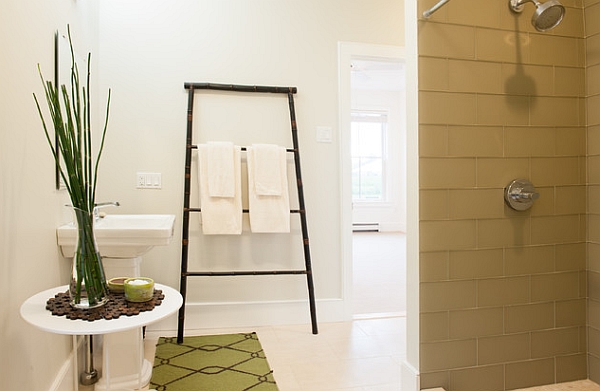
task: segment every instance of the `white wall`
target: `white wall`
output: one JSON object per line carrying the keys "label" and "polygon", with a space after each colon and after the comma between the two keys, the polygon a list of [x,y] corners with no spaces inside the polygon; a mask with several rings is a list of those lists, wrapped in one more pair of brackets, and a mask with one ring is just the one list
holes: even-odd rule
{"label": "white wall", "polygon": [[[77,2],[70,0],[49,1],[4,1],[0,15],[0,72],[2,83],[0,94],[0,350],[0,378],[3,390],[13,391],[30,390],[49,390],[69,356],[72,338],[46,333],[28,325],[20,318],[19,309],[22,302],[39,291],[67,283],[69,275],[69,263],[58,255],[54,230],[65,216],[63,206],[67,201],[65,194],[54,191],[54,165],[31,94],[44,94],[36,67],[39,62],[46,78],[52,78],[54,70],[54,32],[58,29],[66,33],[66,24],[71,24],[77,47],[84,52],[95,51],[97,10],[95,1]],[[69,376],[64,386],[71,386]]]}
{"label": "white wall", "polygon": [[[103,0],[100,10],[100,51],[103,89],[109,86],[113,89],[113,109],[100,188],[101,200],[119,200],[123,205],[117,213],[171,213],[177,216],[176,238],[170,247],[155,249],[145,257],[142,272],[170,286],[178,286],[186,111],[187,99],[183,85],[185,81],[267,85],[298,86],[296,105],[311,247],[320,320],[339,320],[342,295],[342,267],[340,250],[339,161],[338,139],[330,144],[315,142],[316,126],[338,127],[337,43],[341,41],[394,45],[403,45],[403,4],[397,0],[353,1],[292,0],[288,1],[261,0],[195,1],[164,2]],[[306,286],[303,277],[278,277],[274,278],[196,279],[190,289],[190,301],[217,304],[241,302],[245,308],[250,302],[259,303],[252,308],[264,308],[263,303],[271,301],[298,302],[290,315],[275,311],[243,316],[246,322],[307,321]],[[279,268],[301,264],[301,250],[296,246],[282,246],[282,236],[246,235],[241,238],[217,238],[215,247],[205,241],[190,256],[213,269],[241,266]],[[258,118],[244,118],[237,125],[245,127],[221,137],[243,145],[254,142],[290,143],[286,104],[284,98],[281,105]],[[197,117],[209,123],[196,129],[204,142],[216,138],[217,134],[204,139],[205,132],[218,126],[229,127],[219,118],[235,121],[235,107],[226,99],[197,110]],[[241,307],[232,312],[212,305],[202,309],[204,316],[194,326],[211,326],[240,321]],[[163,190],[135,190],[134,185],[135,171],[162,172]],[[281,128],[270,130],[268,119],[275,112]],[[241,264],[224,256],[232,251],[241,253]],[[215,114],[216,119],[205,118]]]}

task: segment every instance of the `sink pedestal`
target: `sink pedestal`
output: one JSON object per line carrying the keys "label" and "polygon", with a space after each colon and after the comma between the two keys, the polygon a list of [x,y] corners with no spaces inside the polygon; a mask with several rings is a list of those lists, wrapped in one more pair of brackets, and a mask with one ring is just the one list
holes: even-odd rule
{"label": "sink pedestal", "polygon": [[[110,353],[110,388],[107,390],[105,379],[102,375],[103,371],[100,369],[101,376],[94,387],[96,391],[104,391],[130,389],[137,389],[140,382],[142,386],[147,385],[151,378],[153,365],[148,360],[144,359],[141,366],[141,373],[138,373],[138,366],[137,361],[144,350],[143,332],[139,329],[125,331],[111,334],[110,338],[102,341],[103,346],[99,354],[104,354],[105,349],[103,344],[109,344],[106,347]],[[141,276],[140,271],[142,257],[126,258],[111,258],[107,257],[103,259],[103,263],[107,280],[116,277],[137,277]],[[105,359],[99,359],[95,362],[104,363]]]}

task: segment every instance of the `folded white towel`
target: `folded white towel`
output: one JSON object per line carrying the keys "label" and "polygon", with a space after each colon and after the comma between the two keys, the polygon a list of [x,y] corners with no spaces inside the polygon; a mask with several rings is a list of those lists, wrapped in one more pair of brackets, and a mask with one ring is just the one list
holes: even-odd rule
{"label": "folded white towel", "polygon": [[203,233],[208,235],[227,234],[241,234],[242,230],[242,207],[241,184],[241,148],[235,145],[233,149],[233,175],[234,193],[232,197],[211,196],[209,191],[208,156],[209,145],[203,144],[198,146],[198,172],[202,226]]}
{"label": "folded white towel", "polygon": [[[275,146],[277,151],[277,157],[268,168],[263,166],[258,166],[256,161],[262,158],[261,154],[264,148],[257,148],[253,145],[252,147],[248,147],[247,161],[248,167],[248,192],[249,218],[251,231],[255,233],[281,233],[290,232],[290,212],[289,197],[287,175],[287,160],[285,147]],[[259,194],[256,177],[263,178],[263,184],[268,181],[271,193],[278,182],[280,189],[279,195],[263,195]],[[278,180],[264,180],[267,175],[275,176]],[[269,155],[268,159],[273,159],[270,147],[267,153]]]}
{"label": "folded white towel", "polygon": [[270,144],[253,144],[250,150],[253,160],[253,169],[255,190],[257,195],[269,195],[280,196],[282,192],[282,175],[280,174],[282,154],[285,159],[285,149],[279,146]]}
{"label": "folded white towel", "polygon": [[234,162],[234,147],[232,142],[209,142],[207,145],[207,165],[208,187],[208,192],[211,197],[234,197],[235,193]]}

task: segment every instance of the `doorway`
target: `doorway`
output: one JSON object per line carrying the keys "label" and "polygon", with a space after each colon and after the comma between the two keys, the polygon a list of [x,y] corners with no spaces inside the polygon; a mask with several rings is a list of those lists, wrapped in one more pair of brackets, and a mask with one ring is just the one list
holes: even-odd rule
{"label": "doorway", "polygon": [[387,316],[404,316],[406,311],[406,145],[404,67],[404,52],[402,47],[348,43],[340,43],[339,49],[340,85],[340,131],[342,179],[342,250],[345,274],[344,297],[349,304],[347,309],[351,318],[365,318]]}

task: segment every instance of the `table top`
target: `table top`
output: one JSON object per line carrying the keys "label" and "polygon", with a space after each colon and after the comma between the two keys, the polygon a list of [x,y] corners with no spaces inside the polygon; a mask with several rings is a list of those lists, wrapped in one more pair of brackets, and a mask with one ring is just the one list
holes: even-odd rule
{"label": "table top", "polygon": [[64,292],[68,289],[67,285],[46,290],[31,297],[22,304],[20,314],[25,321],[42,330],[58,334],[79,335],[105,334],[138,328],[156,322],[173,314],[180,308],[183,302],[181,294],[171,287],[155,283],[155,289],[162,290],[164,297],[161,304],[150,311],[141,312],[137,315],[131,316],[122,316],[117,319],[88,321],[84,320],[72,320],[62,316],[56,316],[46,309],[46,302],[57,293]]}

